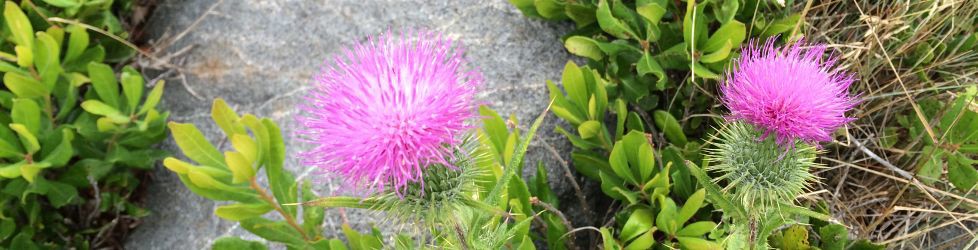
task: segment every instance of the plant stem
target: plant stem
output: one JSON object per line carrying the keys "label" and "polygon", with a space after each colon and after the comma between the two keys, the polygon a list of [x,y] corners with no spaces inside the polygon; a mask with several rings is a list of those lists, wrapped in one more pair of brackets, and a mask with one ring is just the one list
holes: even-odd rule
{"label": "plant stem", "polygon": [[[538,199],[537,197],[530,197],[530,203],[543,208],[547,211],[557,215],[568,230],[573,230],[575,229],[572,224],[563,213],[551,205]],[[575,243],[573,239],[567,241],[570,249],[580,249]]]}
{"label": "plant stem", "polygon": [[262,188],[258,185],[255,177],[250,178],[250,187],[254,190],[269,204],[279,213],[285,218],[286,222],[302,235],[303,239],[307,241],[311,240],[304,230],[301,228],[292,216],[283,210],[275,200],[275,198],[270,195]]}

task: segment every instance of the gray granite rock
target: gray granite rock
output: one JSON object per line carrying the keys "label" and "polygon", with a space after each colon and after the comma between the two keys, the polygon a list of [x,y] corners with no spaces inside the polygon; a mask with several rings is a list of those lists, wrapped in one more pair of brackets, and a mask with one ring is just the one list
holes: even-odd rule
{"label": "gray granite rock", "polygon": [[[437,1],[367,0],[229,0],[218,5],[211,14],[163,53],[170,53],[193,45],[180,64],[186,77],[186,87],[182,86],[180,77],[168,77],[163,107],[171,111],[171,120],[197,125],[213,143],[224,139],[208,117],[212,98],[223,98],[238,111],[275,119],[287,133],[294,127],[295,103],[324,61],[342,48],[387,31],[427,29],[441,32],[462,42],[472,65],[481,69],[486,80],[486,88],[481,97],[500,113],[516,115],[524,128],[547,106],[546,79],[559,79],[564,63],[571,59],[558,41],[559,36],[571,28],[567,23],[551,23],[527,18],[504,0],[441,0]],[[258,239],[231,223],[213,216],[213,209],[220,204],[198,197],[185,188],[174,174],[159,166],[155,171],[148,189],[147,206],[153,213],[129,236],[126,247],[132,249],[207,249],[214,239],[229,235]],[[559,120],[551,115],[542,127],[542,132],[532,145],[526,163],[532,164],[542,160],[550,172],[550,183],[564,199],[569,216],[579,225],[585,218],[576,207],[577,199],[564,174],[559,158],[569,159],[570,144],[552,130]],[[148,33],[157,40],[176,35],[188,27],[214,4],[215,0],[169,0],[160,4],[150,20]],[[355,227],[363,229],[376,221],[366,213],[347,209],[347,217]],[[317,180],[317,176],[290,157],[286,169],[303,179]],[[325,230],[328,236],[339,232],[340,218],[338,210],[328,210]],[[318,179],[317,190],[321,194],[327,194],[336,187],[332,181]],[[288,155],[294,155],[303,145],[287,136]],[[162,147],[175,152],[179,152],[171,139]]]}

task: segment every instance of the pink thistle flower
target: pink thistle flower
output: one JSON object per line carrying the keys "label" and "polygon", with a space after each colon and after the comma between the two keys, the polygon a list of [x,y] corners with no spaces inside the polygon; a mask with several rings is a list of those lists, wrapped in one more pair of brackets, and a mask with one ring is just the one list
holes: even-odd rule
{"label": "pink thistle flower", "polygon": [[423,170],[433,163],[455,168],[449,164],[454,149],[461,141],[463,134],[469,130],[468,120],[475,117],[475,93],[483,81],[479,72],[466,70],[461,48],[455,47],[452,40],[431,32],[418,32],[416,37],[386,35],[372,38],[334,57],[332,66],[326,66],[315,79],[314,87],[302,108],[305,112],[297,120],[305,129],[299,132],[302,139],[315,146],[302,154],[304,163],[341,176],[354,190],[371,192],[391,189],[399,193],[410,183],[421,181]]}
{"label": "pink thistle flower", "polygon": [[728,72],[725,77],[725,83],[721,85],[722,101],[732,112],[728,118],[744,121],[764,130],[761,140],[773,132],[777,143],[790,148],[794,144],[796,139],[810,143],[832,141],[831,133],[854,118],[844,116],[845,112],[853,108],[858,102],[848,92],[848,88],[854,81],[854,76],[837,67],[836,58],[822,59],[826,48],[823,44],[806,45],[800,42],[788,47],[774,47],[774,39],[770,39],[763,45],[759,45],[754,41],[744,48],[737,67]]}

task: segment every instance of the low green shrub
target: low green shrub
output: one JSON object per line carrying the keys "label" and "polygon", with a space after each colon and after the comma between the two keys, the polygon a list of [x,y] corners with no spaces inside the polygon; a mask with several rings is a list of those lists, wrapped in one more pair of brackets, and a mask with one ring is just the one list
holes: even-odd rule
{"label": "low green shrub", "polygon": [[[153,168],[156,161],[168,153],[152,147],[166,137],[165,121],[169,113],[156,110],[163,91],[163,83],[158,83],[147,93],[143,77],[131,67],[124,67],[117,76],[113,68],[103,63],[110,54],[100,39],[94,39],[84,27],[77,25],[62,26],[37,18],[39,13],[54,14],[27,1],[19,5],[9,1],[3,6],[3,41],[0,45],[0,70],[3,74],[3,86],[0,90],[0,162],[0,198],[3,212],[0,218],[0,245],[11,249],[112,247],[120,244],[116,230],[128,228],[135,220],[149,213],[133,200],[140,196],[138,189],[144,172]],[[104,6],[93,3],[77,8],[76,16],[95,10],[108,16]],[[23,6],[31,6],[31,11],[22,11]]]}

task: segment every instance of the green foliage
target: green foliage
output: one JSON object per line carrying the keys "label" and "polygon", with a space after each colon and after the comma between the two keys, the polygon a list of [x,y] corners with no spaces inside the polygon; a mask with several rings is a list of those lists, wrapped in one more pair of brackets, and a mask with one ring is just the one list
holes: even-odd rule
{"label": "green foliage", "polygon": [[[107,51],[99,39],[93,39],[85,28],[78,26],[55,26],[40,18],[40,14],[55,16],[43,3],[36,8],[8,1],[3,6],[3,29],[4,42],[0,43],[0,70],[3,74],[3,86],[0,90],[0,170],[1,200],[4,212],[0,219],[0,246],[17,249],[44,248],[76,248],[105,247],[103,235],[150,213],[128,199],[136,193],[141,180],[139,176],[168,154],[152,147],[166,137],[165,122],[169,113],[155,109],[164,89],[161,81],[145,94],[143,77],[134,69],[127,66],[117,75],[110,66],[103,64]],[[79,6],[78,11],[96,8],[94,2],[88,6]],[[68,1],[48,1],[59,3]]]}
{"label": "green foliage", "polygon": [[906,140],[925,135],[925,126],[931,127],[941,140],[937,143],[927,139],[923,140],[922,154],[916,170],[918,178],[927,185],[933,185],[941,180],[943,171],[947,171],[946,180],[961,192],[972,192],[978,180],[978,173],[973,166],[975,162],[975,155],[978,151],[978,114],[973,107],[976,94],[978,90],[975,86],[970,86],[964,91],[958,93],[952,101],[944,102],[934,99],[925,100],[920,102],[921,108],[926,116],[936,118],[935,122],[925,125],[910,114],[902,115],[897,118],[898,123],[908,132],[905,138],[891,138],[894,144],[903,144]]}
{"label": "green foliage", "polygon": [[[193,163],[170,157],[163,160],[165,168],[178,175],[182,183],[195,194],[216,201],[230,201],[231,203],[217,207],[214,214],[225,220],[238,222],[242,228],[268,241],[281,243],[290,248],[299,249],[381,249],[382,236],[376,230],[370,234],[362,234],[343,224],[343,232],[350,244],[344,243],[337,239],[327,239],[322,236],[322,224],[325,218],[323,208],[305,207],[300,212],[296,204],[316,199],[309,182],[299,184],[288,171],[284,170],[285,152],[281,129],[269,118],[259,118],[250,114],[239,116],[221,99],[216,99],[212,107],[212,118],[225,133],[227,139],[233,149],[222,153],[204,137],[195,125],[170,122],[168,126],[178,147]],[[268,249],[264,243],[249,241],[231,237],[218,239],[212,246],[213,249]],[[267,187],[259,183],[257,176],[263,170],[268,179]],[[274,220],[262,216],[274,212],[284,219]]]}
{"label": "green foliage", "polygon": [[[561,39],[569,53],[587,58],[592,72],[584,72],[605,79],[600,85],[607,89],[607,100],[620,99],[645,111],[659,109],[674,114],[705,113],[714,102],[711,96],[718,78],[730,65],[731,60],[738,57],[741,45],[749,38],[763,39],[777,35],[790,35],[799,19],[800,15],[790,15],[768,1],[758,0],[708,0],[699,2],[689,1],[645,0],[632,1],[612,0],[582,0],[572,1],[550,0],[510,0],[524,15],[549,20],[571,20],[578,28]],[[555,114],[566,113],[577,116],[561,116],[576,126],[587,110],[589,99],[577,99],[573,92],[580,88],[564,82],[571,100],[581,107],[578,112],[554,110]],[[685,128],[687,133],[701,133],[706,129],[704,117],[683,117],[685,121],[677,129]],[[681,140],[680,136],[672,135],[669,140]],[[604,112],[599,104],[596,111]],[[685,143],[675,142],[680,148]]]}

